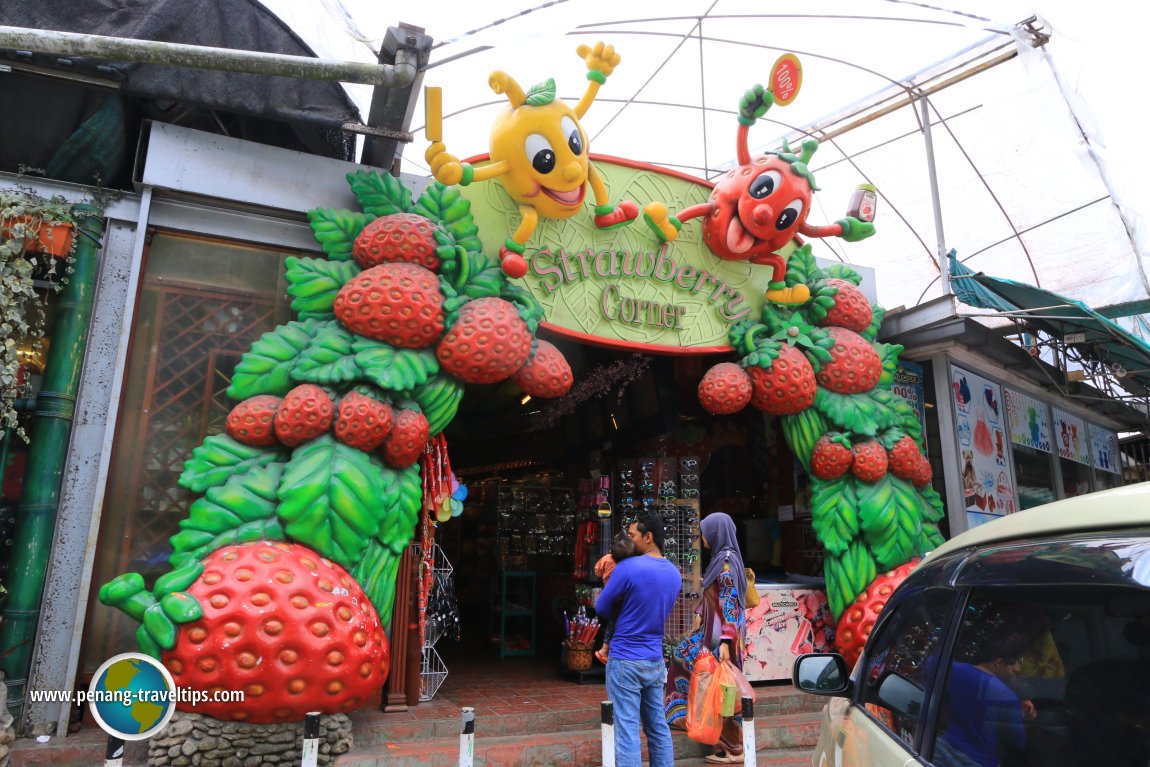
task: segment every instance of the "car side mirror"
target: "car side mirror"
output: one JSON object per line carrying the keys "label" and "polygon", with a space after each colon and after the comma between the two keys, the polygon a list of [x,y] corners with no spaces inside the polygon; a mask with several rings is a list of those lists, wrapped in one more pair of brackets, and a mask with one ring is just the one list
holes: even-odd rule
{"label": "car side mirror", "polygon": [[799,656],[794,662],[792,681],[796,688],[816,695],[833,696],[850,695],[851,685],[848,669],[842,656],[836,653],[812,653]]}
{"label": "car side mirror", "polygon": [[914,682],[894,672],[890,672],[881,677],[876,693],[877,701],[883,706],[899,714],[917,717],[920,713],[924,696],[924,690]]}

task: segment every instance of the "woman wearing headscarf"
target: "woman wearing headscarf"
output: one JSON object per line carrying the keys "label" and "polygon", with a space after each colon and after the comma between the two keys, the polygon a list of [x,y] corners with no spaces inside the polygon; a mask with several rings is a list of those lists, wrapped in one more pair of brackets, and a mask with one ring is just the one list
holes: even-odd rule
{"label": "woman wearing headscarf", "polygon": [[[696,629],[682,639],[673,651],[665,693],[665,704],[668,723],[684,729],[690,676],[700,652],[705,647],[721,661],[728,660],[741,670],[744,656],[746,632],[746,572],[736,538],[736,528],[730,516],[724,513],[712,513],[702,520],[700,530],[702,545],[712,553],[702,579],[703,590],[696,608]],[[741,739],[741,716],[725,719],[721,737],[714,753],[704,758],[707,763],[740,763],[744,760]]]}

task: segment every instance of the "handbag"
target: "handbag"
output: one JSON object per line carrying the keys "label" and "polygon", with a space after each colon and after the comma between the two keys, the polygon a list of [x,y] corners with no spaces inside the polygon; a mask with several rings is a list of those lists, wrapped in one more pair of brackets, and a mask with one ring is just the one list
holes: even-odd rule
{"label": "handbag", "polygon": [[756,577],[752,568],[746,566],[745,571],[747,584],[745,593],[746,599],[746,607],[751,608],[756,607],[760,601],[756,586]]}

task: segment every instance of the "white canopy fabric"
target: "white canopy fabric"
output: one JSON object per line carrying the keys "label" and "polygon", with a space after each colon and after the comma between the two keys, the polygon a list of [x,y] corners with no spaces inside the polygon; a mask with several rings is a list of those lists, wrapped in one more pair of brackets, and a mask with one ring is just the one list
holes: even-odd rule
{"label": "white canopy fabric", "polygon": [[[785,51],[797,54],[803,66],[803,87],[792,105],[774,108],[750,130],[751,149],[770,150],[812,135],[822,143],[810,165],[821,188],[808,221],[823,225],[843,216],[856,184],[872,183],[880,193],[876,236],[857,244],[817,239],[815,254],[876,269],[880,303],[889,308],[915,305],[940,295],[939,247],[918,93],[928,93],[944,242],[970,269],[1047,288],[1095,307],[1150,300],[1150,259],[1146,220],[1150,161],[1139,143],[1141,48],[1150,10],[1109,0],[1087,4],[1050,0],[1046,9],[1008,0],[944,0],[932,5],[894,0],[817,0],[800,4],[753,0],[560,0],[544,3],[509,0],[465,5],[454,0],[426,0],[396,9],[371,0],[324,0],[321,21],[286,0],[264,0],[324,56],[372,60],[371,41],[400,21],[422,26],[436,42],[424,84],[443,87],[444,141],[460,158],[486,152],[490,126],[506,100],[489,90],[488,75],[501,68],[524,88],[554,77],[560,97],[573,104],[586,88],[585,67],[575,48],[601,40],[613,44],[623,58],[583,120],[594,153],[639,160],[707,179],[727,168],[734,158],[739,95],[756,83],[767,83],[772,63]],[[404,151],[404,171],[425,173],[422,105],[412,121],[418,139]],[[371,92],[352,88],[365,114]],[[1049,34],[1045,48],[1032,47]]]}

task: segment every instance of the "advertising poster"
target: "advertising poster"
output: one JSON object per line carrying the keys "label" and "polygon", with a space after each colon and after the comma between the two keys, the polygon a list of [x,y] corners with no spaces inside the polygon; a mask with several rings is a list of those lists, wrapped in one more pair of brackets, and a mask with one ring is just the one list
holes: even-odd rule
{"label": "advertising poster", "polygon": [[1004,394],[1011,442],[1048,453],[1051,452],[1049,415],[1049,408],[1044,402],[1005,387]]}
{"label": "advertising poster", "polygon": [[1088,465],[1093,463],[1090,453],[1086,424],[1082,419],[1053,407],[1055,433],[1054,437],[1059,457]]}
{"label": "advertising poster", "polygon": [[1100,426],[1089,423],[1088,427],[1094,467],[1112,473],[1121,473],[1119,459],[1117,435],[1113,432]]}
{"label": "advertising poster", "polygon": [[758,586],[760,601],[756,607],[747,609],[746,649],[743,661],[743,672],[748,681],[761,681],[791,678],[795,658],[803,653],[832,651],[834,621],[829,609],[824,589],[783,584]]}
{"label": "advertising poster", "polygon": [[898,361],[891,389],[893,393],[901,397],[911,405],[922,427],[923,441],[925,446],[927,432],[925,418],[924,403],[925,399],[924,382],[924,375],[922,366],[908,361]]}
{"label": "advertising poster", "polygon": [[952,366],[951,375],[962,483],[969,524],[973,527],[994,517],[1012,513],[1017,510],[1014,486],[1007,449],[1006,416],[1001,387],[996,383],[958,367]]}

